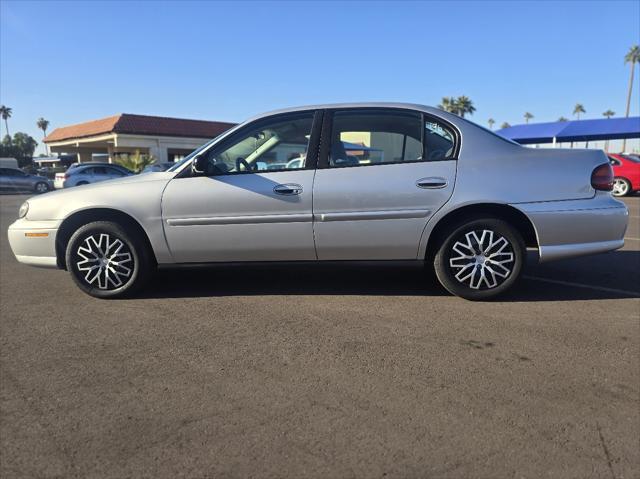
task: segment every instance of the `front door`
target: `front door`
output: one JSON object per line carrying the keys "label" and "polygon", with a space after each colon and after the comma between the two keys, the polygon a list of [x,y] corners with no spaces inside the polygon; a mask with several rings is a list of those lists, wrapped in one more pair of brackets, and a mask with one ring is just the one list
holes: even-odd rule
{"label": "front door", "polygon": [[162,197],[162,215],[166,238],[174,260],[181,263],[192,262],[297,260],[316,260],[313,234],[312,213],[312,197],[320,124],[322,115],[313,111],[306,111],[274,116],[252,122],[204,152],[206,164],[203,174],[193,174],[190,169],[169,182]]}
{"label": "front door", "polygon": [[314,225],[318,260],[389,260],[416,259],[421,236],[428,220],[451,196],[455,180],[456,131],[444,122],[411,110],[370,108],[340,110],[326,113],[323,131],[323,145],[314,184]]}

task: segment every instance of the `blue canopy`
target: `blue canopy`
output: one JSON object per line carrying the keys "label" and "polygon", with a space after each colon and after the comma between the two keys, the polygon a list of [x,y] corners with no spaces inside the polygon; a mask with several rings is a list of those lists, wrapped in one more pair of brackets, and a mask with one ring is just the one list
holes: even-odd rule
{"label": "blue canopy", "polygon": [[640,138],[640,117],[632,117],[628,118],[598,119],[546,123],[522,124],[503,129],[497,131],[498,134],[522,144],[545,143],[552,143],[554,139],[558,142],[610,140],[620,139]]}

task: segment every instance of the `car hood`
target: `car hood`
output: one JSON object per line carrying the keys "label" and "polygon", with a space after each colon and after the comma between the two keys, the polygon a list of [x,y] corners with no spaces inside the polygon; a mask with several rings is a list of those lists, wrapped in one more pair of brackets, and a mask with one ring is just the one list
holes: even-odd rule
{"label": "car hood", "polygon": [[156,191],[160,194],[167,182],[174,177],[175,172],[155,172],[142,175],[133,175],[128,177],[57,190],[29,198],[30,207],[27,219],[40,219],[55,220],[65,216],[70,210],[92,207],[116,207],[131,202],[133,198],[143,199],[143,192]]}

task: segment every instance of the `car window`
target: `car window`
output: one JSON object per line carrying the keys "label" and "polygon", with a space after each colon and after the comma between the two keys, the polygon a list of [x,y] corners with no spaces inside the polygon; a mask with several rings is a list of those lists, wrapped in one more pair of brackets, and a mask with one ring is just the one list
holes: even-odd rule
{"label": "car window", "polygon": [[425,159],[428,161],[438,161],[452,158],[454,156],[455,138],[453,130],[443,123],[431,118],[427,118],[425,122],[425,133],[424,137],[425,153]]}
{"label": "car window", "polygon": [[92,174],[97,175],[107,175],[108,173],[108,172],[107,168],[103,167],[94,167],[90,170],[92,170]]}
{"label": "car window", "polygon": [[25,176],[25,175],[26,174],[21,171],[14,169],[6,168],[8,169],[4,169],[3,175],[6,176],[14,177]]}
{"label": "car window", "polygon": [[122,171],[116,168],[106,167],[108,168],[104,168],[107,170],[108,174],[123,177],[121,176],[125,176],[125,173]]}
{"label": "car window", "polygon": [[383,110],[363,111],[336,111],[333,117],[329,167],[360,166],[378,164],[421,161],[423,156],[422,139],[422,117],[418,112],[390,111]]}
{"label": "car window", "polygon": [[208,164],[206,174],[211,175],[229,174],[294,169],[303,169],[306,165],[307,150],[313,122],[314,112],[305,112],[262,120],[254,126],[248,125],[246,129],[241,130],[222,145],[207,152]]}

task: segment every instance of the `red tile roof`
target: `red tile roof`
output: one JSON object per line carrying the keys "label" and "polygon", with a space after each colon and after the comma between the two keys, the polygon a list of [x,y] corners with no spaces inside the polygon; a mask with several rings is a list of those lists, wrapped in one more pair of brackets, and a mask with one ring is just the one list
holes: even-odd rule
{"label": "red tile roof", "polygon": [[55,129],[43,140],[47,143],[82,138],[112,133],[158,136],[168,136],[201,138],[210,139],[236,125],[234,123],[149,116],[124,113],[106,118]]}

